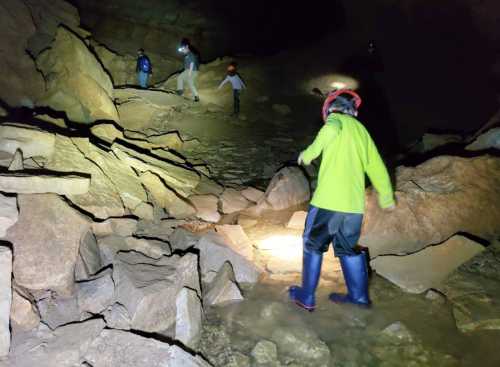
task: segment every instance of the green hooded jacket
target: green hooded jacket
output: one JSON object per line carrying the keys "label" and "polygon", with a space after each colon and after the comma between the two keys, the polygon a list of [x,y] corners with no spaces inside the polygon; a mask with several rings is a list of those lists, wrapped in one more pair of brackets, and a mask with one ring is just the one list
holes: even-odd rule
{"label": "green hooded jacket", "polygon": [[363,125],[355,118],[349,115],[334,113],[329,115],[326,123],[321,129],[313,142],[306,150],[301,153],[301,157],[304,164],[308,165],[322,153],[322,159],[319,172],[317,187],[310,205],[329,210],[350,213],[364,213],[365,205],[365,172],[378,193],[379,204],[383,209],[395,204],[392,186],[386,167],[370,135]]}

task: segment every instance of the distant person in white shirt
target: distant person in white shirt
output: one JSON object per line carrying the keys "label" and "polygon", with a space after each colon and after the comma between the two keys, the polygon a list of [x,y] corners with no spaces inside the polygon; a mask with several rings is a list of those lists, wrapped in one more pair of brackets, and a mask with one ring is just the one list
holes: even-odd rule
{"label": "distant person in white shirt", "polygon": [[236,70],[236,63],[233,62],[228,66],[227,71],[227,75],[225,79],[219,85],[218,89],[221,89],[227,82],[231,83],[233,89],[234,105],[234,111],[232,116],[238,116],[240,111],[240,94],[242,89],[246,89],[246,86],[243,81],[240,77]]}

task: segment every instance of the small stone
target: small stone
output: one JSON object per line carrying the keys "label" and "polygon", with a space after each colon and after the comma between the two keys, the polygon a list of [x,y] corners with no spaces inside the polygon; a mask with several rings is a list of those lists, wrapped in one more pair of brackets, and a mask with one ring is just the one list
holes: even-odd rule
{"label": "small stone", "polygon": [[294,213],[287,224],[287,228],[292,229],[294,229],[303,230],[305,226],[305,221],[307,216],[307,212],[305,211],[296,211],[298,212],[294,212]]}
{"label": "small stone", "polygon": [[252,187],[247,187],[247,188],[241,191],[241,193],[246,199],[255,203],[259,202],[263,197],[264,196],[264,192],[260,190],[256,189]]}
{"label": "small stone", "polygon": [[12,295],[12,304],[10,318],[11,322],[16,328],[20,328],[23,330],[30,330],[34,329],[38,326],[40,322],[40,318],[33,305],[29,300],[20,295],[17,291],[13,290]]}
{"label": "small stone", "polygon": [[[211,306],[224,304],[230,302],[235,302],[243,300],[243,297],[240,290],[235,281],[234,273],[230,263],[226,262],[218,272],[214,279],[210,283],[207,287],[207,290],[204,296],[204,303]],[[204,280],[209,281],[206,277]],[[215,272],[211,272],[208,274],[212,274]]]}
{"label": "small stone", "polygon": [[279,365],[278,358],[278,353],[276,344],[272,342],[265,340],[261,340],[256,344],[251,353],[251,355],[254,359],[255,363],[259,366],[274,366]]}
{"label": "small stone", "polygon": [[241,211],[249,207],[250,203],[241,193],[234,189],[226,189],[220,198],[221,204],[221,209],[224,214],[230,214],[239,211]]}
{"label": "small stone", "polygon": [[196,195],[188,197],[189,199],[196,209],[196,216],[201,219],[206,221],[215,223],[219,221],[221,217],[218,211],[218,198],[213,195]]}

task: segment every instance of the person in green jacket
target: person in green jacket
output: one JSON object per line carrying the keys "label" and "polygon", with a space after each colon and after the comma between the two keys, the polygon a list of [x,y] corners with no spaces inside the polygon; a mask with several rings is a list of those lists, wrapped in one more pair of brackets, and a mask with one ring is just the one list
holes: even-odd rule
{"label": "person in green jacket", "polygon": [[329,299],[334,303],[350,303],[369,308],[371,304],[368,294],[368,277],[366,252],[359,250],[357,243],[360,236],[365,204],[365,172],[377,191],[380,207],[390,209],[395,207],[395,201],[390,178],[384,163],[370,135],[363,125],[356,118],[358,109],[361,104],[361,99],[354,91],[343,89],[329,93],[323,107],[323,118],[325,122],[312,144],[298,156],[298,164],[308,165],[321,155],[322,159],[319,171],[317,188],[310,203],[303,236],[303,261],[302,286],[291,286],[289,290],[289,298],[305,310],[313,311],[315,307],[315,293],[320,277],[323,254],[332,242],[335,256],[339,257],[347,288],[347,294],[331,293]]}

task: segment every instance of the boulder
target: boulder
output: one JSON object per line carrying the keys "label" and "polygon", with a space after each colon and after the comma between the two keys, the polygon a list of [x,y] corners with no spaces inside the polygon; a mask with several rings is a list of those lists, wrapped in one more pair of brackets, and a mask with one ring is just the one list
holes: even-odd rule
{"label": "boulder", "polygon": [[0,191],[11,193],[30,194],[38,194],[53,193],[61,195],[81,195],[86,194],[89,190],[90,182],[90,178],[74,175],[51,175],[47,174],[39,175],[33,175],[22,173],[0,174]]}
{"label": "boulder", "polygon": [[79,321],[82,319],[91,317],[89,315],[83,316],[80,312],[78,306],[78,301],[76,295],[61,296],[47,292],[43,297],[37,300],[36,304],[39,311],[42,322],[50,328],[54,330],[61,326]]}
{"label": "boulder", "polygon": [[85,157],[84,152],[90,151],[90,143],[88,139],[84,138],[71,138],[59,135],[56,135],[54,153],[45,165],[45,168],[62,172],[83,172],[91,175],[90,187],[88,193],[81,195],[70,195],[68,198],[78,207],[100,219],[106,219],[110,217],[120,217],[125,215],[125,210],[120,196],[117,189],[112,182],[95,162]]}
{"label": "boulder", "polygon": [[12,299],[11,279],[12,277],[12,252],[8,247],[0,246],[0,358],[6,356],[9,352],[11,340],[10,327],[10,314]]}
{"label": "boulder", "polygon": [[277,172],[272,179],[265,193],[265,198],[273,210],[283,210],[292,207],[310,200],[310,191],[309,182],[300,168],[296,167],[286,167]]}
{"label": "boulder", "polygon": [[235,274],[235,278],[238,283],[256,283],[262,271],[258,266],[244,256],[237,252],[220,236],[210,232],[203,236],[202,236],[197,245],[200,252],[200,269],[203,276],[212,271],[218,272],[227,260],[232,266]]}
{"label": "boulder", "polygon": [[306,211],[296,211],[298,212],[294,212],[292,216],[288,222],[286,226],[287,228],[291,229],[304,230],[307,213]]}
{"label": "boulder", "polygon": [[74,281],[74,271],[81,239],[90,228],[89,220],[70,207],[62,198],[52,194],[42,194],[40,195],[18,195],[18,202],[20,213],[18,222],[8,230],[7,238],[13,245],[16,255],[14,261],[14,276],[18,285],[32,291],[52,290],[62,294],[67,294],[73,289]]}
{"label": "boulder", "polygon": [[195,208],[187,201],[181,197],[180,197],[172,190],[165,185],[158,175],[155,174],[148,171],[141,174],[140,179],[142,183],[151,196],[155,204],[164,209],[168,212],[169,216],[177,219],[181,219],[195,215]]}
{"label": "boulder", "polygon": [[170,244],[173,250],[178,250],[185,251],[196,246],[200,238],[201,237],[183,228],[177,228],[172,234],[169,239]]}
{"label": "boulder", "polygon": [[255,366],[281,367],[281,365],[278,359],[278,352],[276,344],[267,340],[260,340],[254,347],[251,352],[251,356],[253,357]]}
{"label": "boulder", "polygon": [[263,197],[264,196],[264,192],[255,188],[251,187],[247,187],[247,188],[241,191],[240,190],[241,195],[247,199],[248,200],[255,203],[259,202]]}
{"label": "boulder", "polygon": [[40,323],[40,317],[33,304],[29,300],[25,298],[15,290],[13,290],[12,295],[12,301],[10,317],[11,324],[13,329],[19,329],[27,331],[35,329]]}
{"label": "boulder", "polygon": [[122,305],[118,303],[114,303],[114,304],[108,307],[103,313],[106,323],[108,327],[113,329],[130,330],[131,321],[127,309]]}
{"label": "boulder", "polygon": [[203,311],[200,299],[196,291],[188,288],[183,288],[178,294],[175,301],[176,305],[176,313],[177,311],[175,326],[175,339],[181,342],[186,346],[192,349],[196,349],[201,335]]}
{"label": "boulder", "polygon": [[23,155],[21,150],[19,149],[17,149],[12,160],[10,164],[9,163],[8,171],[22,171],[24,168],[23,159]]}
{"label": "boulder", "polygon": [[197,256],[193,254],[187,254],[182,257],[175,255],[158,259],[152,259],[138,253],[120,253],[114,267],[114,278],[116,286],[116,301],[125,306],[130,316],[132,329],[148,332],[164,333],[175,325],[177,312],[175,302],[166,302],[166,300],[175,300],[182,289],[187,287],[200,293]]}
{"label": "boulder", "polygon": [[171,345],[149,338],[142,337],[138,335],[123,331],[115,330],[103,330],[99,337],[93,341],[84,358],[92,367],[112,367],[116,366],[129,367],[133,367],[145,365],[149,366],[166,367],[208,367],[211,366],[200,357],[191,355],[175,345]]}
{"label": "boulder", "polygon": [[500,309],[497,304],[500,304],[500,291],[498,285],[500,281],[500,243],[496,242],[474,257],[462,265],[454,272],[450,276],[439,289],[444,293],[451,304],[457,327],[461,332],[471,332],[481,330],[500,330]]}
{"label": "boulder", "polygon": [[79,254],[75,268],[75,280],[79,281],[89,279],[93,275],[103,268],[103,266],[97,241],[95,237],[91,231],[88,231],[82,238],[79,249]]}
{"label": "boulder", "polygon": [[279,327],[273,331],[270,340],[276,344],[281,354],[294,359],[300,363],[300,365],[306,367],[321,366],[325,367],[329,365],[330,355],[330,351],[328,347],[316,334],[306,327],[299,328],[285,327]]}
{"label": "boulder", "polygon": [[50,133],[40,131],[35,129],[16,126],[2,125],[0,128],[0,151],[9,153],[13,156],[19,148],[22,152],[23,158],[40,157],[48,158],[51,157],[55,150],[55,135]]}
{"label": "boulder", "polygon": [[11,352],[7,361],[7,365],[11,367],[29,367],[33,366],[42,367],[71,367],[80,366],[84,356],[92,342],[97,338],[105,326],[103,319],[94,319],[80,323],[76,323],[63,326],[52,331],[45,327],[41,326],[37,329],[25,335],[12,347]]}
{"label": "boulder", "polygon": [[218,204],[219,200],[216,196],[208,194],[209,195],[194,195],[189,197],[189,199],[195,208],[197,217],[205,221],[215,223],[221,219],[221,215],[218,211]]}
{"label": "boulder", "polygon": [[225,239],[225,243],[234,251],[250,261],[252,261],[254,257],[253,251],[253,247],[252,243],[241,226],[239,225],[215,225],[215,231]]}
{"label": "boulder", "polygon": [[113,234],[119,236],[123,237],[127,237],[131,236],[136,232],[137,228],[137,220],[130,218],[111,218],[102,222],[96,222],[92,224],[92,231],[96,237],[105,237]]}
{"label": "boulder", "polygon": [[82,314],[88,313],[93,314],[100,314],[113,304],[114,298],[114,284],[110,270],[107,270],[92,279],[77,283],[77,301],[79,312]]}
{"label": "boulder", "polygon": [[70,30],[61,26],[58,30],[51,48],[41,53],[37,58],[37,65],[44,75],[47,81],[47,92],[36,104],[50,107],[56,110],[65,112],[70,120],[82,123],[89,123],[99,120],[108,120],[119,121],[118,113],[113,102],[113,86],[111,80],[104,70],[99,62],[81,39]]}
{"label": "boulder", "polygon": [[6,196],[0,193],[0,239],[6,235],[8,229],[14,225],[17,222],[19,213],[18,213],[16,197]]}
{"label": "boulder", "polygon": [[367,204],[360,243],[370,248],[370,255],[374,257],[381,255],[400,255],[416,252],[430,245],[441,243],[456,233],[463,232],[488,240],[496,238],[500,235],[500,191],[496,188],[500,187],[500,158],[485,156],[474,158],[466,158],[442,156],[430,160],[414,168],[402,167],[398,168],[396,176],[396,191],[397,207],[392,211],[384,211],[379,208],[373,191],[368,193]]}
{"label": "boulder", "polygon": [[238,191],[230,188],[225,190],[222,194],[220,198],[221,205],[221,209],[224,214],[229,214],[240,211],[244,210],[250,206],[250,202]]}
{"label": "boulder", "polygon": [[406,291],[412,293],[421,293],[431,288],[436,288],[457,268],[462,264],[484,250],[483,246],[460,235],[456,235],[451,238],[442,244],[428,247],[416,253],[404,256],[397,256],[391,255],[379,256],[371,261],[371,266],[377,273],[400,287]]}
{"label": "boulder", "polygon": [[230,263],[226,261],[215,277],[206,288],[203,300],[205,305],[211,306],[218,305],[222,305],[228,303],[242,301],[243,297],[239,288],[235,280],[234,272]]}
{"label": "boulder", "polygon": [[493,148],[496,149],[500,149],[500,127],[498,127],[490,130],[476,138],[471,144],[467,145],[465,149],[471,151],[476,151],[489,149]]}
{"label": "boulder", "polygon": [[2,42],[0,46],[0,70],[2,77],[0,81],[0,100],[1,100],[12,106],[32,106],[34,101],[44,92],[45,84],[42,76],[37,70],[32,58],[26,51],[28,47],[28,41],[36,32],[36,28],[33,21],[33,16],[25,1],[17,0],[8,0],[0,2],[0,34],[2,34]]}
{"label": "boulder", "polygon": [[168,243],[162,241],[145,239],[130,237],[126,237],[126,238],[113,235],[98,239],[98,247],[100,254],[100,258],[103,266],[107,266],[113,264],[118,253],[121,251],[125,252],[130,251],[135,251],[153,259],[158,259],[165,255],[170,255],[171,251]]}

